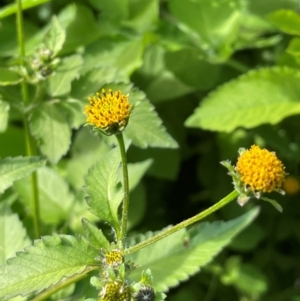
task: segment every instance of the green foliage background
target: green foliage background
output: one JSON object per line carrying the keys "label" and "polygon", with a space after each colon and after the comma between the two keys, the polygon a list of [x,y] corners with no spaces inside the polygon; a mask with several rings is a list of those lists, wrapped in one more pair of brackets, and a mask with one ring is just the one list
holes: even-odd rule
{"label": "green foliage background", "polygon": [[[158,230],[170,224],[175,224],[214,204],[232,190],[231,180],[219,162],[228,159],[235,163],[238,147],[248,147],[255,143],[274,151],[283,162],[295,182],[293,187],[286,185],[287,196],[274,196],[281,204],[284,210],[281,215],[265,202],[253,201],[242,208],[233,203],[211,216],[209,220],[229,220],[241,215],[257,204],[261,206],[260,216],[244,231],[211,263],[178,287],[170,289],[168,300],[238,301],[300,301],[300,220],[299,188],[300,134],[300,3],[296,0],[107,0],[23,1],[26,54],[33,55],[42,42],[52,50],[59,63],[53,67],[54,73],[37,86],[29,85],[29,98],[33,100],[29,126],[38,144],[37,154],[47,157],[48,165],[43,167],[45,160],[40,157],[25,158],[26,154],[20,87],[20,70],[14,69],[18,50],[14,3],[2,0],[0,12],[0,157],[1,193],[0,224],[17,228],[17,243],[6,242],[7,234],[2,226],[0,237],[13,252],[0,250],[1,263],[29,244],[34,237],[30,184],[30,179],[25,177],[38,168],[39,189],[41,202],[42,235],[50,235],[54,232],[68,234],[83,232],[80,222],[82,216],[94,222],[110,235],[109,228],[88,211],[88,207],[84,201],[84,178],[91,167],[108,181],[97,184],[90,176],[85,183],[87,192],[97,194],[94,188],[104,184],[110,187],[116,204],[121,202],[113,171],[105,169],[106,160],[99,161],[115,143],[114,137],[99,139],[83,126],[85,118],[82,113],[88,97],[101,88],[120,88],[125,93],[129,93],[132,103],[139,102],[124,134],[132,143],[128,151],[131,196],[131,203],[129,219],[130,234]],[[66,235],[61,238],[46,236],[41,245],[55,246],[57,239],[85,248],[86,242],[72,240]],[[79,285],[70,287],[50,300],[59,300],[71,294],[79,294],[85,286],[83,280]],[[109,221],[115,222],[117,211],[116,207],[110,209]],[[183,280],[188,278],[184,273],[177,278]],[[56,274],[57,281],[66,274]],[[201,240],[191,233],[190,239]],[[183,260],[179,256],[174,258],[174,262]],[[171,280],[168,285],[179,284]],[[195,248],[196,255],[202,250]],[[208,229],[213,232],[215,224]],[[85,222],[86,229],[92,226]]]}

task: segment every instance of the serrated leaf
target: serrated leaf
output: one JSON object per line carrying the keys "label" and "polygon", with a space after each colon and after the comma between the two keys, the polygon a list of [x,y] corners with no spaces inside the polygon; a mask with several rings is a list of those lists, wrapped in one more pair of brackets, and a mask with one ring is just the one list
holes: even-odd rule
{"label": "serrated leaf", "polygon": [[8,121],[9,104],[8,103],[1,100],[0,101],[0,132],[4,132],[6,130]]}
{"label": "serrated leaf", "polygon": [[86,237],[93,247],[99,250],[102,248],[106,249],[107,250],[109,249],[110,245],[109,241],[106,238],[101,230],[102,229],[99,229],[87,219],[83,218],[82,220],[82,224],[84,229],[85,235]]}
{"label": "serrated leaf", "polygon": [[[154,284],[154,288],[158,291],[166,291],[180,282],[187,279],[192,275],[199,271],[200,267],[205,265],[209,262],[229,243],[231,239],[253,221],[259,212],[259,208],[254,208],[249,212],[233,220],[226,222],[219,221],[211,223],[205,222],[195,226],[187,231],[183,229],[147,247],[127,256],[126,259],[131,261],[140,266],[131,273],[133,280],[140,280],[142,270],[149,268],[153,274]],[[139,240],[143,239],[140,235]]]}
{"label": "serrated leaf", "polygon": [[71,137],[71,131],[68,125],[66,118],[59,108],[58,104],[54,102],[49,102],[41,105],[33,114],[31,118],[30,123],[32,134],[38,139],[40,150],[41,148],[42,153],[46,155],[52,163],[58,162],[63,155],[68,151],[70,143]]}
{"label": "serrated leaf", "polygon": [[165,128],[162,124],[162,120],[158,116],[153,105],[149,101],[146,97],[144,93],[140,91],[132,91],[129,98],[130,102],[138,103],[130,117],[129,123],[127,127],[125,132],[125,136],[132,140],[132,142],[138,146],[143,148],[150,147],[177,148],[178,146],[177,142],[168,134]]}
{"label": "serrated leaf", "polygon": [[0,194],[14,183],[13,182],[27,176],[40,167],[45,164],[46,160],[39,157],[15,157],[13,158],[9,157],[4,159],[0,159]]}
{"label": "serrated leaf", "polygon": [[53,97],[61,96],[66,94],[71,91],[71,83],[79,74],[79,70],[81,69],[83,62],[81,55],[72,55],[61,60],[58,66],[56,67],[55,72],[52,76],[48,78],[48,93]]}
{"label": "serrated leaf", "polygon": [[66,37],[66,34],[64,30],[61,26],[56,17],[54,16],[52,19],[50,30],[47,32],[44,38],[44,43],[47,48],[52,51],[52,56],[54,56],[61,50]]}
{"label": "serrated leaf", "polygon": [[[72,209],[74,205],[74,198],[73,194],[69,190],[68,185],[64,179],[52,169],[48,167],[44,167],[39,169],[37,173],[38,177],[38,188],[41,218],[44,223],[52,224],[56,224],[64,220],[68,220],[72,213]],[[23,202],[30,208],[31,212],[34,212],[32,201],[33,197],[30,182],[30,178],[25,178],[21,180],[14,183],[14,187],[19,194]]]}
{"label": "serrated leaf", "polygon": [[300,113],[300,104],[299,100],[300,90],[299,82],[300,78],[300,71],[285,67],[273,67],[254,70],[249,72],[228,83],[224,84],[208,95],[190,117],[186,120],[185,125],[189,127],[194,127],[217,131],[231,132],[238,127],[252,128],[265,123],[275,124],[287,117],[293,115]]}
{"label": "serrated leaf", "polygon": [[115,148],[102,157],[98,163],[88,171],[87,175],[84,179],[86,184],[85,189],[89,196],[87,199],[87,203],[91,208],[91,212],[97,216],[102,220],[107,222],[113,226],[116,232],[119,230],[118,209],[123,197],[123,192],[120,185],[118,173],[121,162],[120,154],[118,148]]}
{"label": "serrated leaf", "polygon": [[22,78],[15,72],[9,69],[5,68],[0,68],[0,86],[14,85],[17,84],[22,81]]}
{"label": "serrated leaf", "polygon": [[34,246],[27,247],[24,252],[18,252],[16,257],[9,259],[6,265],[0,267],[0,298],[11,298],[16,296],[22,294],[23,296],[36,291],[40,291],[49,287],[49,286],[57,283],[64,278],[71,277],[88,271],[91,267],[97,265],[94,258],[98,255],[98,251],[92,247],[84,238],[78,238],[68,235],[59,235],[55,234],[51,236],[46,236],[41,239],[34,242]]}
{"label": "serrated leaf", "polygon": [[78,79],[74,80],[72,83],[72,87],[71,96],[76,99],[78,99],[85,102],[85,104],[88,104],[87,99],[90,96],[92,96],[104,85],[111,82],[128,82],[127,76],[119,70],[115,68],[109,67],[103,67],[95,69],[87,72]]}
{"label": "serrated leaf", "polygon": [[296,12],[292,10],[282,9],[281,9],[267,15],[267,20],[268,20],[278,28],[282,31],[288,34],[296,35],[300,35],[300,15]]}
{"label": "serrated leaf", "polygon": [[5,260],[15,255],[16,252],[31,244],[31,242],[27,235],[26,231],[21,222],[17,214],[13,214],[10,209],[8,204],[2,203],[0,210],[0,265],[5,264]]}

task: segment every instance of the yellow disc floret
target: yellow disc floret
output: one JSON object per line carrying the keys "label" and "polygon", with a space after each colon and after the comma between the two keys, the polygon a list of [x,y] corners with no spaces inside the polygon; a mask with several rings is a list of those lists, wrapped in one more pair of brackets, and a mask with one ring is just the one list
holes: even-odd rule
{"label": "yellow disc floret", "polygon": [[285,174],[284,170],[284,166],[280,160],[276,156],[276,154],[265,149],[262,149],[258,146],[254,145],[248,150],[242,152],[238,160],[236,167],[237,172],[241,175],[241,179],[248,189],[249,188],[254,192],[265,192],[278,191],[282,185],[284,181]]}
{"label": "yellow disc floret", "polygon": [[124,260],[122,253],[118,250],[113,250],[105,254],[105,256],[104,260],[105,264],[114,267],[116,267],[122,264]]}
{"label": "yellow disc floret", "polygon": [[131,299],[131,294],[130,289],[126,284],[119,281],[113,281],[115,282],[110,282],[106,284],[106,285],[100,293],[100,301],[130,301]]}
{"label": "yellow disc floret", "polygon": [[84,112],[87,116],[87,123],[88,123],[100,129],[106,129],[109,127],[116,127],[121,130],[125,128],[127,124],[128,119],[130,115],[132,107],[128,100],[128,95],[124,95],[119,91],[113,92],[110,88],[107,94],[103,88],[102,95],[97,92],[95,96],[88,98],[90,105],[87,105]]}

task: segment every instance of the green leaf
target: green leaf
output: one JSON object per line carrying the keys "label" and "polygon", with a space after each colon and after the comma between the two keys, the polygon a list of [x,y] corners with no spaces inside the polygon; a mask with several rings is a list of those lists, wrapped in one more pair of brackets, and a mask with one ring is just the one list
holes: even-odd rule
{"label": "green leaf", "polygon": [[52,19],[52,21],[50,29],[46,34],[44,38],[44,43],[47,48],[52,51],[52,56],[56,56],[58,52],[62,49],[64,42],[65,42],[66,34],[64,30],[59,23],[55,15]]}
{"label": "green leaf", "polygon": [[124,19],[127,18],[128,14],[129,14],[128,9],[128,5],[127,0],[104,0],[100,1],[96,0],[88,0],[89,3],[95,8],[101,12],[102,16],[102,18],[106,19],[110,19],[114,21],[119,21]]}
{"label": "green leaf", "polygon": [[159,18],[159,0],[145,0],[143,1],[129,1],[129,11],[130,19],[122,22],[127,26],[140,33],[144,33],[148,31],[152,31],[155,27],[158,22]]}
{"label": "green leaf", "polygon": [[274,25],[282,31],[288,34],[295,35],[300,35],[300,15],[296,12],[292,10],[283,9],[274,12],[267,15],[267,19]]}
{"label": "green leaf", "polygon": [[99,229],[87,219],[83,218],[82,220],[82,224],[84,229],[85,235],[86,237],[90,243],[94,248],[99,250],[103,248],[107,250],[110,248],[110,244],[102,232],[101,229]]}
{"label": "green leaf", "polygon": [[153,160],[151,159],[149,159],[142,162],[134,163],[130,163],[128,164],[129,184],[129,190],[133,190],[138,184],[143,176],[149,168],[153,162]]}
{"label": "green leaf", "polygon": [[8,204],[3,202],[0,207],[0,265],[5,264],[5,260],[15,255],[16,252],[31,244],[31,242],[27,235],[26,231],[23,226],[17,214],[13,214]]}
{"label": "green leaf", "polygon": [[18,252],[16,257],[9,259],[6,265],[0,267],[0,298],[10,298],[22,294],[23,296],[36,291],[40,291],[49,287],[57,283],[64,278],[70,277],[87,272],[97,265],[97,263],[94,258],[98,255],[98,251],[92,247],[84,238],[77,238],[67,235],[59,235],[55,234],[51,236],[46,236],[41,239],[34,242],[34,246],[27,247],[24,252]]}
{"label": "green leaf", "polygon": [[265,68],[251,71],[223,85],[208,95],[190,117],[186,120],[185,125],[189,127],[197,127],[209,130],[229,132],[239,127],[252,128],[265,123],[275,124],[287,117],[293,115],[300,113],[300,104],[299,100],[300,94],[300,88],[299,84],[300,76],[300,72],[294,69],[283,67],[275,67],[271,68]]}
{"label": "green leaf", "polygon": [[98,39],[101,34],[100,28],[96,21],[92,11],[88,8],[86,6],[74,4],[70,4],[60,11],[57,17],[60,24],[66,31],[66,39],[60,54],[64,54],[73,52],[80,46],[84,46]]}
{"label": "green leaf", "polygon": [[50,77],[49,77],[47,82],[48,86],[47,86],[49,94],[53,97],[65,95],[71,91],[71,83],[78,75],[83,63],[82,57],[79,55],[72,55],[61,60],[61,61],[55,70],[55,73]]}
{"label": "green leaf", "polygon": [[[58,174],[53,170],[48,167],[44,167],[39,169],[37,173],[38,177],[38,188],[40,208],[40,212],[42,221],[48,224],[56,224],[62,221],[69,219],[73,212],[72,211],[74,204],[74,196],[70,193],[69,188],[65,180]],[[26,178],[21,180],[14,183],[15,188],[19,194],[23,202],[24,202],[33,214],[34,211],[32,202],[33,196],[30,182],[30,178]]]}
{"label": "green leaf", "polygon": [[93,135],[91,130],[87,126],[80,129],[75,137],[71,150],[71,158],[67,162],[66,171],[66,175],[68,180],[72,186],[76,189],[81,189],[84,184],[83,178],[87,173],[88,169],[92,167],[99,159],[102,156],[108,152],[110,148],[106,143],[97,136]]}
{"label": "green leaf", "polygon": [[118,148],[115,148],[99,159],[101,160],[93,167],[89,170],[87,175],[84,179],[86,184],[85,189],[89,196],[87,199],[87,203],[91,208],[91,212],[102,220],[107,222],[114,227],[115,231],[119,231],[118,208],[123,198],[123,192],[121,188],[119,174],[119,169],[121,162],[120,154]]}
{"label": "green leaf", "polygon": [[174,74],[169,71],[165,70],[155,77],[150,81],[145,89],[145,93],[146,93],[148,97],[153,103],[157,103],[162,102],[168,100],[173,100],[174,98],[178,98],[184,95],[194,92],[196,89],[193,87],[187,85],[177,78]]}
{"label": "green leaf", "polygon": [[[195,87],[199,89],[211,89],[216,83],[218,79],[220,71],[220,66],[211,64],[205,61],[199,57],[199,52],[195,49],[189,49],[187,48],[172,52],[167,52],[165,55],[165,59],[166,67],[175,74],[176,77],[186,84],[190,86]],[[193,70],[193,72],[190,71]]]}
{"label": "green leaf", "polygon": [[239,1],[235,0],[210,1],[204,0],[188,0],[184,1],[180,0],[170,0],[169,3],[170,9],[173,15],[181,22],[180,27],[199,47],[207,57],[209,59],[216,61],[223,61],[228,58],[233,51],[232,46],[233,42],[236,40],[242,17]]}
{"label": "green leaf", "polygon": [[162,120],[158,116],[153,105],[149,101],[146,96],[142,91],[135,90],[130,92],[129,102],[137,104],[134,109],[132,113],[127,127],[124,133],[127,138],[131,139],[134,144],[143,148],[150,147],[175,148],[179,147],[177,143],[167,132],[165,128],[162,124]]}
{"label": "green leaf", "polygon": [[92,70],[85,73],[79,79],[75,79],[72,83],[72,89],[71,93],[72,97],[79,100],[84,101],[85,104],[88,104],[87,97],[92,96],[104,86],[105,84],[113,82],[128,82],[127,76],[123,73],[118,70],[118,69],[110,67],[103,67],[101,68],[96,68]]}
{"label": "green leaf", "polygon": [[56,102],[48,102],[41,105],[33,114],[31,118],[30,123],[32,134],[38,139],[40,150],[41,148],[42,153],[46,155],[52,163],[58,162],[63,155],[68,151],[70,143],[71,137],[71,132],[67,122],[66,118],[59,108]]}
{"label": "green leaf", "polygon": [[[5,7],[0,10],[0,19],[8,16],[17,12],[17,4],[13,3],[15,4],[10,4],[5,6]],[[28,9],[35,6],[51,1],[49,0],[23,0],[22,3],[22,10]]]}
{"label": "green leaf", "polygon": [[[166,291],[171,287],[176,286],[179,282],[187,279],[192,275],[199,271],[199,268],[205,265],[213,259],[224,247],[230,243],[231,239],[246,227],[255,219],[259,212],[259,208],[254,208],[249,212],[233,220],[226,222],[219,221],[211,223],[207,222],[201,223],[193,227],[189,230],[183,229],[147,247],[127,256],[126,259],[131,261],[140,266],[131,273],[133,280],[139,280],[142,270],[149,268],[153,274],[154,284],[154,288],[158,291]],[[148,233],[145,237],[139,236],[139,241],[152,236],[154,234]]]}
{"label": "green leaf", "polygon": [[300,56],[300,38],[293,38],[290,42],[286,51],[290,54],[298,57]]}
{"label": "green leaf", "polygon": [[123,94],[129,94],[129,102],[135,106],[131,115],[129,119],[128,125],[124,131],[124,135],[136,145],[142,148],[150,147],[173,148],[177,148],[178,146],[177,142],[168,134],[165,128],[162,124],[162,120],[158,116],[153,106],[146,97],[146,95],[141,91],[133,90],[131,85],[114,84],[104,86],[104,89],[121,90]]}
{"label": "green leaf", "polygon": [[225,285],[234,285],[239,290],[244,293],[251,296],[255,299],[266,291],[268,286],[268,282],[266,276],[258,268],[251,264],[245,264],[241,262],[241,258],[235,256],[228,259],[225,264],[225,270],[220,278],[221,282]]}
{"label": "green leaf", "polygon": [[0,159],[0,194],[14,183],[13,182],[27,176],[40,167],[45,164],[46,160],[39,157],[15,157],[13,158],[9,157],[4,159]]}
{"label": "green leaf", "polygon": [[83,125],[87,117],[83,114],[85,106],[83,102],[76,99],[69,98],[67,99],[62,101],[57,104],[61,109],[61,110],[65,115],[67,120],[70,127],[74,129],[78,129],[81,125]]}
{"label": "green leaf", "polygon": [[261,199],[267,202],[268,202],[274,206],[274,208],[280,212],[283,212],[283,209],[281,205],[276,201],[272,199],[265,197],[261,197]]}
{"label": "green leaf", "polygon": [[22,78],[15,72],[6,68],[0,68],[0,86],[13,85],[14,85],[22,81]]}
{"label": "green leaf", "polygon": [[7,127],[9,112],[9,105],[8,103],[1,100],[0,101],[0,132],[5,132]]}
{"label": "green leaf", "polygon": [[125,74],[129,75],[142,64],[143,44],[144,43],[142,38],[129,40],[125,39],[103,38],[98,40],[86,47],[83,57],[85,63],[83,69],[83,73],[91,70],[95,68],[104,67],[114,67],[120,70]]}

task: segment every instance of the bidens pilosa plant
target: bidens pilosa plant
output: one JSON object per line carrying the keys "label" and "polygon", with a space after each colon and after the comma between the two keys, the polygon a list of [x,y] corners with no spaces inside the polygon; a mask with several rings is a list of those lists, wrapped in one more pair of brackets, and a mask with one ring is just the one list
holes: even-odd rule
{"label": "bidens pilosa plant", "polygon": [[[252,47],[269,47],[281,41],[274,28],[248,12],[242,11],[235,1],[185,1],[179,0],[161,1],[162,10],[169,6],[166,13],[159,14],[158,1],[122,1],[126,8],[110,10],[111,0],[89,1],[89,6],[74,3],[66,6],[41,30],[23,23],[22,0],[17,0],[16,5],[0,11],[0,41],[0,129],[6,136],[0,137],[0,152],[10,151],[9,157],[0,160],[0,300],[13,300],[146,301],[164,300],[169,290],[197,273],[201,269],[217,278],[225,285],[232,285],[238,290],[239,300],[257,301],[267,289],[260,273],[239,265],[239,259],[231,257],[222,265],[207,265],[244,229],[254,221],[260,210],[256,205],[266,200],[282,212],[279,202],[265,196],[273,192],[297,193],[300,184],[296,177],[285,182],[285,167],[275,153],[262,147],[272,144],[250,131],[256,126],[268,123],[273,124],[298,110],[294,100],[299,84],[300,73],[292,68],[276,66],[249,71],[249,67],[230,60],[234,50]],[[184,208],[193,207],[193,216],[171,226],[161,221],[155,224],[159,216],[170,210],[158,208],[164,194],[160,177],[145,187],[141,179],[147,172],[154,177],[164,175],[167,180],[180,164],[195,153],[201,154],[200,175],[188,171],[189,185],[198,175],[201,180],[201,194],[190,191],[188,196],[177,195]],[[222,161],[232,179],[234,190],[227,195],[218,179],[223,177],[210,166],[219,161],[215,157],[216,146],[210,138],[196,145],[203,137],[192,138],[195,149],[189,150],[187,126],[219,132],[217,137],[219,149],[237,149],[236,145],[253,145],[248,149],[240,148],[236,162]],[[175,120],[178,124],[170,130],[180,142],[182,154],[169,152],[180,147],[169,133],[147,97],[160,108],[168,123]],[[237,69],[237,77],[210,93],[206,93],[227,78],[219,77],[229,66]],[[239,217],[226,221],[215,221],[217,210],[230,204],[225,220],[234,215]],[[144,230],[161,224],[166,227],[159,231],[142,233],[135,227],[140,222]],[[206,95],[198,108],[192,114],[189,100]],[[18,47],[11,48],[15,41],[10,40],[15,25],[14,12],[17,20]],[[205,27],[197,11],[205,12],[213,22]],[[250,21],[237,35],[243,12]],[[152,147],[166,150],[164,155],[141,151]],[[212,298],[212,286],[205,282],[206,301]],[[175,208],[175,190],[166,200]],[[23,1],[27,8],[46,1]],[[24,37],[28,29],[37,31],[35,36]],[[266,114],[253,114],[257,108],[266,109]],[[234,143],[236,135],[248,138]],[[141,221],[147,210],[148,225]],[[294,145],[292,155],[297,156],[295,143],[281,145]],[[210,222],[197,223],[209,215]],[[184,300],[193,300],[190,294],[184,295]],[[175,183],[180,191],[184,183]],[[274,113],[274,107],[285,108]],[[219,16],[221,22],[215,22],[215,15]],[[250,29],[255,20],[261,21]],[[145,211],[146,197],[150,200]],[[202,199],[208,199],[209,203],[204,205]],[[194,32],[205,29],[210,32]],[[146,154],[146,160],[139,161]],[[257,280],[260,285],[252,285]]]}

